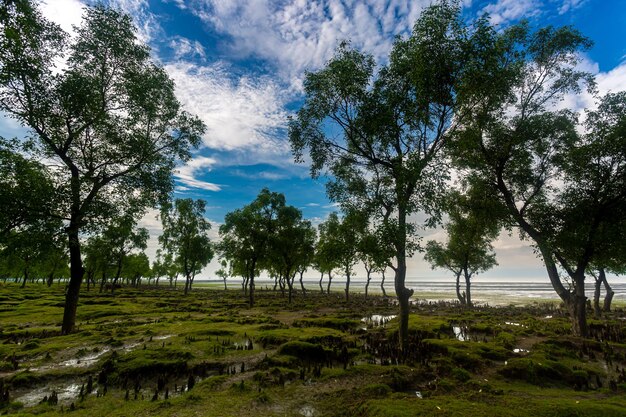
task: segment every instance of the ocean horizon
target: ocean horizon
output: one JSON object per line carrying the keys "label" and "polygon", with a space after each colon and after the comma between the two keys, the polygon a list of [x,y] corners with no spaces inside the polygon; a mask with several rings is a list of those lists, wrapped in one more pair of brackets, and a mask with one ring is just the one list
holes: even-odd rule
{"label": "ocean horizon", "polygon": [[[547,279],[543,281],[536,279],[532,280],[525,280],[515,279],[507,280],[488,278],[472,281],[471,291],[473,299],[477,301],[484,299],[492,300],[498,297],[514,299],[524,298],[533,299],[560,299]],[[415,290],[414,298],[420,298],[420,294],[427,294],[432,299],[432,295],[441,294],[443,299],[455,298],[455,283],[453,279],[448,280],[427,278],[418,278],[412,277],[406,279],[406,287]],[[615,293],[613,301],[626,301],[626,281],[608,281]],[[360,278],[351,280],[350,290],[355,293],[363,293],[366,281]],[[319,289],[319,279],[305,277],[303,281],[305,288],[313,290]],[[274,280],[256,278],[256,289],[273,288]],[[339,291],[345,287],[345,279],[333,278],[331,290]],[[374,293],[381,293],[379,278],[373,278],[370,283],[369,292]],[[388,276],[385,281],[385,289],[388,294],[394,294],[393,277]],[[594,281],[587,280],[585,287],[587,297],[593,299]],[[241,279],[227,279],[228,288],[234,288],[241,285]],[[223,280],[215,279],[203,279],[195,282],[211,284],[223,284]],[[328,282],[325,276],[322,284],[325,290]],[[297,289],[301,288],[297,277],[294,286]],[[603,298],[605,293],[603,286],[600,298]],[[462,281],[462,292],[465,286]]]}

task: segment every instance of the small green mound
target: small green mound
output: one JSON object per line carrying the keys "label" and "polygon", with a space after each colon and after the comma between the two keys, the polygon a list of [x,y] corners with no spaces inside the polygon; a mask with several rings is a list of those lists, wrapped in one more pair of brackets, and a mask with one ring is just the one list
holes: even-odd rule
{"label": "small green mound", "polygon": [[295,357],[302,361],[321,363],[327,360],[327,351],[320,345],[307,342],[297,341],[292,341],[283,344],[278,348],[278,353],[282,355],[286,355]]}

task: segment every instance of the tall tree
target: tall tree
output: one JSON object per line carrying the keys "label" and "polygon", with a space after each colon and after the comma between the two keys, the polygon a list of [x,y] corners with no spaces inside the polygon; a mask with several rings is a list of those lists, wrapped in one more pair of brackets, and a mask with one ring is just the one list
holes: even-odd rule
{"label": "tall tree", "polygon": [[400,305],[399,332],[402,351],[407,351],[409,300],[414,291],[405,286],[407,258],[411,253],[415,226],[408,221],[409,215],[419,210],[438,217],[438,194],[443,188],[447,171],[443,159],[436,156],[466,116],[459,111],[462,103],[476,102],[491,87],[490,66],[499,59],[499,36],[484,17],[469,26],[462,20],[458,5],[442,2],[425,9],[417,21],[409,38],[396,40],[387,65],[382,67],[376,76],[374,59],[343,44],[322,70],[305,75],[305,103],[289,125],[289,135],[296,161],[304,161],[304,152],[311,154],[311,175],[330,174],[334,180],[329,183],[328,195],[348,209],[354,206],[376,218],[371,223],[384,231],[395,251],[395,291]]}
{"label": "tall tree", "polygon": [[161,219],[163,226],[163,234],[158,238],[165,249],[171,253],[175,263],[186,278],[184,290],[185,296],[190,291],[196,274],[210,262],[213,257],[213,249],[207,233],[211,227],[209,221],[204,217],[205,209],[205,200],[177,199],[173,205],[169,203],[164,204],[161,211]]}
{"label": "tall tree", "polygon": [[[501,74],[493,76],[502,91],[472,109],[473,116],[459,137],[458,164],[469,169],[473,180],[491,187],[508,211],[510,223],[518,227],[524,237],[531,241],[541,256],[553,287],[570,312],[573,334],[587,336],[585,281],[585,271],[599,254],[607,239],[623,220],[626,203],[624,122],[626,94],[609,95],[602,98],[597,110],[588,112],[585,124],[578,129],[576,115],[569,110],[557,110],[557,103],[568,93],[578,93],[584,85],[594,86],[590,75],[576,68],[581,51],[590,46],[590,41],[572,28],[545,28],[533,32],[524,24],[509,31],[510,39],[517,46],[502,65]],[[561,271],[568,277],[568,284],[561,280]]]}
{"label": "tall tree", "polygon": [[[140,196],[141,205],[148,206],[168,194],[172,187],[171,171],[177,161],[189,158],[189,146],[198,146],[204,127],[200,120],[184,112],[174,94],[174,85],[164,70],[151,61],[148,47],[139,41],[130,17],[100,4],[85,9],[82,23],[69,44],[65,33],[56,25],[46,20],[30,1],[2,2],[0,29],[0,110],[32,130],[33,151],[57,162],[60,169],[54,170],[60,201],[54,212],[67,222],[66,230],[70,255],[71,275],[66,295],[62,331],[65,335],[74,329],[80,288],[84,273],[81,255],[80,233],[123,206],[127,196]],[[50,64],[64,60],[65,65],[56,67]]]}
{"label": "tall tree", "polygon": [[223,257],[230,261],[235,271],[239,272],[249,284],[249,303],[250,307],[254,306],[255,287],[254,278],[259,275],[261,265],[269,257],[270,239],[277,227],[276,219],[280,210],[285,207],[285,198],[283,194],[271,192],[265,187],[252,202],[242,208],[226,214],[224,222],[219,231],[221,237],[220,248]]}

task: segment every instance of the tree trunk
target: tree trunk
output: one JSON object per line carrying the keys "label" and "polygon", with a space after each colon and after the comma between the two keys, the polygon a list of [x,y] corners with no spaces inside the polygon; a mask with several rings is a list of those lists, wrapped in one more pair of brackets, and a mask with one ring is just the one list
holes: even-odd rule
{"label": "tree trunk", "polygon": [[227,290],[227,286],[226,277],[223,278],[224,285],[224,289]]}
{"label": "tree trunk", "polygon": [[580,274],[573,277],[574,289],[572,296],[566,306],[570,314],[570,317],[572,324],[573,333],[578,336],[584,337],[588,337],[588,330],[586,316],[586,303],[587,297],[585,296],[584,281],[584,274]]}
{"label": "tree trunk", "polygon": [[370,284],[371,278],[371,269],[366,268],[367,280],[366,279],[365,292],[365,298],[369,297],[368,296],[368,289]]}
{"label": "tree trunk", "polygon": [[327,294],[330,294],[330,290],[332,279],[332,275],[330,270],[328,273],[328,279],[327,290]]}
{"label": "tree trunk", "polygon": [[396,247],[396,251],[397,267],[395,271],[394,287],[400,308],[399,321],[399,335],[400,349],[404,360],[408,352],[408,327],[410,307],[409,299],[413,294],[413,290],[405,288],[406,272],[406,240],[407,236],[406,229],[406,206],[400,202],[398,209],[398,221],[399,229],[397,239],[395,243]]}
{"label": "tree trunk", "polygon": [[249,305],[251,309],[254,305],[254,296],[255,286],[254,279],[256,267],[256,260],[253,260],[251,266],[249,270]]}
{"label": "tree trunk", "polygon": [[70,260],[70,278],[66,293],[65,304],[61,333],[65,335],[74,331],[75,327],[76,312],[79,298],[80,288],[84,274],[84,270],[82,262],[80,247],[78,220],[73,216],[67,229]]}
{"label": "tree trunk", "polygon": [[111,294],[114,295],[116,286],[121,275],[123,258],[121,255],[118,260],[116,274],[114,278],[113,282],[111,286]]}
{"label": "tree trunk", "polygon": [[288,288],[288,303],[291,304],[292,300],[293,286],[293,282],[287,274],[284,278],[287,282]]}
{"label": "tree trunk", "polygon": [[593,301],[594,315],[597,319],[601,317],[600,298],[601,292],[602,282],[601,278],[597,277],[594,276],[595,281],[594,286],[594,294]]}
{"label": "tree trunk", "polygon": [[322,285],[324,274],[325,273],[321,272],[321,276],[319,281],[319,285],[321,293],[324,294],[324,289]]}
{"label": "tree trunk", "polygon": [[[556,292],[563,302],[570,315],[573,333],[577,336],[586,337],[588,333],[586,314],[586,299],[584,287],[584,274],[580,274],[571,278],[574,283],[574,290],[570,291],[565,288],[562,283],[556,265],[553,260],[552,253],[545,249],[544,245],[538,243],[539,248],[551,283]],[[534,242],[539,242],[536,237]]]}
{"label": "tree trunk", "polygon": [[466,269],[464,276],[465,276],[466,290],[465,299],[467,308],[468,307],[472,307],[473,303],[472,304],[471,289],[471,274],[469,274]]}
{"label": "tree trunk", "polygon": [[455,284],[457,298],[462,305],[465,305],[466,302],[464,293],[461,293],[460,286],[460,277],[462,272],[460,270],[456,275],[456,286]]}
{"label": "tree trunk", "polygon": [[287,279],[288,281],[288,278],[282,277],[279,276],[279,281],[278,279],[280,289],[281,291],[281,296],[284,297],[285,295],[285,289],[287,285],[288,284],[284,281]]}
{"label": "tree trunk", "polygon": [[99,292],[102,293],[106,284],[107,279],[106,278],[106,274],[104,270],[102,272],[101,281],[100,285]]}
{"label": "tree trunk", "polygon": [[254,292],[255,288],[254,279],[254,274],[252,274],[249,278],[249,305],[251,309],[254,305]]}
{"label": "tree trunk", "polygon": [[306,290],[303,284],[303,276],[304,270],[301,270],[299,273],[300,276],[299,281],[303,295],[304,297],[306,294]]}
{"label": "tree trunk", "polygon": [[273,291],[276,291],[278,287],[279,281],[279,277],[276,275],[274,278],[275,281],[274,282]]}
{"label": "tree trunk", "polygon": [[28,280],[29,274],[28,267],[25,267],[23,273],[24,274],[23,281],[22,280],[21,288],[25,288],[27,280]]}
{"label": "tree trunk", "polygon": [[615,293],[612,289],[607,280],[605,270],[604,268],[599,268],[599,277],[603,283],[605,288],[605,297],[603,307],[603,312],[610,312],[612,300]]}
{"label": "tree trunk", "polygon": [[387,297],[387,295],[386,291],[384,287],[385,279],[385,274],[386,268],[381,271],[382,276],[381,285],[381,289],[384,297]]}
{"label": "tree trunk", "polygon": [[351,278],[350,268],[348,266],[345,271],[346,273],[346,283],[345,292],[346,302],[349,302],[349,290]]}
{"label": "tree trunk", "polygon": [[187,295],[188,293],[188,287],[189,279],[190,278],[186,277],[185,278],[184,295]]}

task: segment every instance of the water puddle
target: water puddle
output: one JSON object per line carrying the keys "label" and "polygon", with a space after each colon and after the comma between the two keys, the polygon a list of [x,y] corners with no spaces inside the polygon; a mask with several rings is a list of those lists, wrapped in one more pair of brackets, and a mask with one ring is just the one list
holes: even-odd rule
{"label": "water puddle", "polygon": [[92,366],[96,364],[102,356],[109,352],[111,350],[108,348],[103,348],[103,349],[81,357],[69,359],[61,362],[52,364],[44,365],[37,367],[29,367],[28,369],[32,372],[39,373],[48,371],[52,370],[56,370],[64,368],[87,368]]}
{"label": "water puddle", "polygon": [[452,332],[456,340],[463,342],[485,342],[489,341],[492,337],[484,333],[471,332],[467,325],[457,324],[452,324]]}
{"label": "water puddle", "polygon": [[513,352],[517,354],[521,354],[524,355],[529,353],[530,351],[526,349],[520,348],[517,348],[513,349]]}
{"label": "water puddle", "polygon": [[[50,396],[54,390],[57,395],[59,404],[66,404],[78,398],[82,384],[77,384],[73,378],[71,381],[61,381],[54,383],[46,384],[42,386],[25,390],[23,392],[17,391],[15,395],[15,400],[22,403],[26,406],[33,406],[39,404],[46,396]],[[111,348],[107,347],[81,357],[69,359],[61,362],[42,366],[34,368],[30,368],[30,371],[38,373],[66,368],[88,368],[95,365],[106,354],[111,352]],[[148,342],[138,341],[121,346],[118,350],[126,353],[130,352],[138,347],[146,344]],[[173,337],[174,335],[151,336],[150,341],[162,341]]]}
{"label": "water puddle", "polygon": [[468,331],[467,327],[463,326],[464,327],[458,326],[452,326],[452,328],[454,335],[457,340],[467,342],[465,341],[470,341],[469,331]]}
{"label": "water puddle", "polygon": [[308,405],[306,405],[299,409],[299,414],[305,417],[312,417],[316,415],[316,411],[315,410],[312,406]]}
{"label": "water puddle", "polygon": [[18,392],[14,400],[21,403],[25,406],[34,406],[40,403],[45,397],[49,397],[53,391],[56,392],[59,404],[66,404],[74,400],[79,396],[82,384],[79,384],[75,382],[69,383],[54,383],[45,385],[29,391],[20,395]]}
{"label": "water puddle", "polygon": [[510,322],[506,321],[508,322],[504,322],[504,324],[512,326],[521,327],[526,327],[528,326],[515,322]]}
{"label": "water puddle", "polygon": [[366,326],[361,329],[366,330],[369,328],[384,327],[393,319],[397,317],[397,315],[384,315],[375,314],[361,318],[361,322],[365,323]]}

